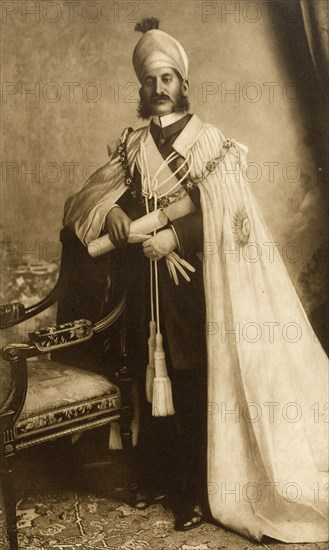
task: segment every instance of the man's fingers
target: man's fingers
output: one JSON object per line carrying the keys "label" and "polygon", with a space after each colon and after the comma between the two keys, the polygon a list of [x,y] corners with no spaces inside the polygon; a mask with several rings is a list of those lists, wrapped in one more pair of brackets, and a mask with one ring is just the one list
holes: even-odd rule
{"label": "man's fingers", "polygon": [[120,220],[119,229],[119,233],[120,237],[123,241],[127,241],[129,235],[130,225],[130,221],[127,219],[124,218]]}
{"label": "man's fingers", "polygon": [[120,240],[118,231],[116,227],[113,227],[109,233],[110,238],[113,243],[116,247],[119,247],[120,245]]}
{"label": "man's fingers", "polygon": [[130,221],[124,219],[120,219],[113,226],[109,232],[110,239],[117,248],[120,248],[126,245],[129,234],[130,225]]}
{"label": "man's fingers", "polygon": [[125,221],[125,233],[126,239],[128,239],[130,231],[131,220],[128,217]]}
{"label": "man's fingers", "polygon": [[150,247],[143,247],[143,252],[146,257],[152,260],[158,260],[162,258],[163,256],[155,252],[153,248],[149,246]]}
{"label": "man's fingers", "polygon": [[144,241],[142,244],[142,245],[144,249],[146,248],[150,248],[151,246],[150,241],[151,241],[150,237],[149,239]]}
{"label": "man's fingers", "polygon": [[150,258],[154,259],[157,255],[153,249],[149,248],[144,248],[143,251],[145,256],[146,256]]}
{"label": "man's fingers", "polygon": [[122,241],[126,240],[125,228],[124,224],[122,220],[121,219],[117,225],[116,229],[117,233],[117,238]]}
{"label": "man's fingers", "polygon": [[120,240],[116,237],[112,237],[112,239],[110,236],[111,241],[112,241],[116,248],[121,248],[122,246],[122,241]]}

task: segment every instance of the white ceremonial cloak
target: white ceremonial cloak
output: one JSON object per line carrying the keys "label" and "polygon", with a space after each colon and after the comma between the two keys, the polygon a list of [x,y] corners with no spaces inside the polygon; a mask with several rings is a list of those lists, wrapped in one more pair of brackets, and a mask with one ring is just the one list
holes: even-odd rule
{"label": "white ceremonial cloak", "polygon": [[[329,444],[328,359],[317,339],[264,221],[244,175],[246,147],[232,140],[226,140],[216,127],[203,123],[194,115],[172,146],[191,166],[191,180],[199,184],[204,230],[204,282],[206,305],[208,372],[208,492],[210,509],[214,519],[229,528],[258,541],[265,535],[286,542],[322,542],[328,540],[328,470]],[[107,212],[126,188],[118,157],[114,154],[109,163],[93,175],[83,189],[66,202],[64,223],[86,244],[98,237]],[[128,161],[132,171],[139,153],[140,140],[145,139],[149,131],[148,126],[130,134],[127,144]]]}

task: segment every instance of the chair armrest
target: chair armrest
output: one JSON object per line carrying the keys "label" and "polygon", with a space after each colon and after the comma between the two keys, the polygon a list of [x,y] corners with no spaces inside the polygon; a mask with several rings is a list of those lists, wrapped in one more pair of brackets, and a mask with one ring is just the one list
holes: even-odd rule
{"label": "chair armrest", "polygon": [[84,319],[80,319],[58,325],[42,328],[36,331],[30,332],[28,334],[30,342],[34,345],[39,352],[46,353],[59,349],[84,342],[91,339],[93,337],[94,331],[91,321]]}
{"label": "chair armrest", "polygon": [[116,321],[122,314],[125,308],[126,294],[123,295],[113,310],[105,317],[93,325],[91,321],[86,319],[75,320],[49,327],[45,327],[38,330],[28,333],[29,340],[37,349],[40,353],[46,353],[77,344],[90,340],[94,334],[105,330]]}
{"label": "chair armrest", "polygon": [[[13,343],[3,347],[0,350],[0,357],[7,361],[10,361],[17,356],[24,358],[31,357],[69,347],[85,342],[91,339],[95,333],[101,332],[117,321],[124,311],[125,305],[125,293],[121,298],[116,307],[103,319],[93,325],[91,321],[87,319],[83,319],[75,320],[60,324],[41,328],[35,331],[28,332],[29,342],[24,344]],[[13,315],[11,312],[15,309],[13,306],[22,306],[22,304],[11,304],[11,305],[1,307],[7,307],[11,314],[11,321],[13,324]]]}

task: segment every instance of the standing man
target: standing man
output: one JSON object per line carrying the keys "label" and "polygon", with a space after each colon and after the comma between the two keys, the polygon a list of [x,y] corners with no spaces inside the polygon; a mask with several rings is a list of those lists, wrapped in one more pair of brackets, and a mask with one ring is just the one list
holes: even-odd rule
{"label": "standing man", "polygon": [[[200,524],[204,517],[194,509],[205,487],[205,447],[206,373],[205,314],[202,262],[198,256],[203,247],[202,218],[198,188],[184,189],[183,185],[187,182],[186,154],[203,126],[198,118],[188,113],[188,62],[186,54],[179,42],[169,35],[157,29],[158,21],[153,19],[144,21],[136,28],[144,33],[134,51],[133,62],[137,77],[141,81],[139,115],[142,119],[151,119],[150,126],[128,134],[124,145],[128,160],[128,168],[126,174],[118,165],[119,153],[115,151],[109,163],[93,175],[82,190],[67,201],[65,212],[65,225],[74,230],[85,245],[105,231],[126,258],[129,267],[127,277],[127,350],[131,368],[139,383],[141,412],[138,449],[138,465],[140,484],[136,505],[140,509],[153,501],[154,497],[168,492],[176,517],[176,528],[186,530]],[[175,415],[164,417],[154,417],[145,396],[145,384],[150,318],[150,261],[158,263],[161,332],[163,336],[167,370],[171,380]],[[141,244],[130,244],[126,246],[131,222],[146,214],[146,208],[154,210],[154,200],[148,200],[142,189],[141,172],[158,169],[163,163],[164,169],[156,177],[163,186],[158,202],[160,207],[170,203],[178,206],[182,197],[189,198],[188,213],[169,221],[165,228]],[[177,271],[180,281],[176,285],[167,267],[166,256],[173,251],[177,251],[191,264],[185,273],[186,279]],[[99,202],[99,196],[92,205],[94,193],[100,181],[114,189],[115,197]],[[140,151],[141,142],[146,144],[146,159],[139,155],[132,161],[130,155]],[[188,132],[181,134],[187,126]]]}
{"label": "standing man", "polygon": [[[141,412],[138,457],[141,493],[136,500],[136,507],[145,507],[157,493],[168,492],[176,518],[175,529],[188,530],[201,524],[205,516],[196,509],[197,502],[209,503],[212,516],[228,527],[257,540],[266,535],[288,542],[320,542],[327,538],[327,508],[324,497],[311,502],[305,489],[317,483],[323,490],[327,481],[327,434],[324,424],[310,422],[312,404],[326,402],[327,359],[319,343],[314,340],[307,318],[280,258],[274,262],[264,254],[272,241],[244,176],[246,147],[233,140],[226,140],[219,130],[188,112],[188,59],[182,45],[174,38],[158,29],[158,19],[146,19],[135,27],[144,33],[133,52],[133,66],[141,84],[139,117],[151,120],[149,124],[134,131],[126,130],[107,164],[91,176],[80,192],[69,198],[65,206],[64,224],[76,233],[85,246],[106,233],[127,261],[127,332],[128,354],[132,370],[138,380]],[[266,421],[266,414],[260,414],[258,423],[252,423],[246,413],[249,404],[297,402],[304,407],[300,423]],[[161,230],[155,233],[150,228],[131,242],[131,223],[155,211],[161,215]],[[289,323],[300,327],[303,336],[292,347],[282,331]],[[299,501],[286,499],[285,487],[295,482],[303,489]],[[167,363],[160,347],[154,351],[152,341],[154,326],[157,332],[157,345],[162,339]],[[152,394],[148,365],[152,367],[152,358],[157,362]],[[261,252],[254,261],[249,255],[250,246]],[[144,395],[147,376],[147,393],[151,406]],[[250,327],[259,332],[250,336]],[[148,332],[150,319],[151,323],[151,339]],[[147,342],[151,342],[149,358]]]}

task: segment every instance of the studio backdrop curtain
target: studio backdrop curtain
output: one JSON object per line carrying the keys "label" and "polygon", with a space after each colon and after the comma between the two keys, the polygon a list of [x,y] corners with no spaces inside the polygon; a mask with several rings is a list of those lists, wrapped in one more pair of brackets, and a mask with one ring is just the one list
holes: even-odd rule
{"label": "studio backdrop curtain", "polygon": [[329,64],[329,31],[328,0],[300,0],[302,14],[305,31],[311,56],[323,91],[327,98],[329,86],[329,74],[328,70]]}

